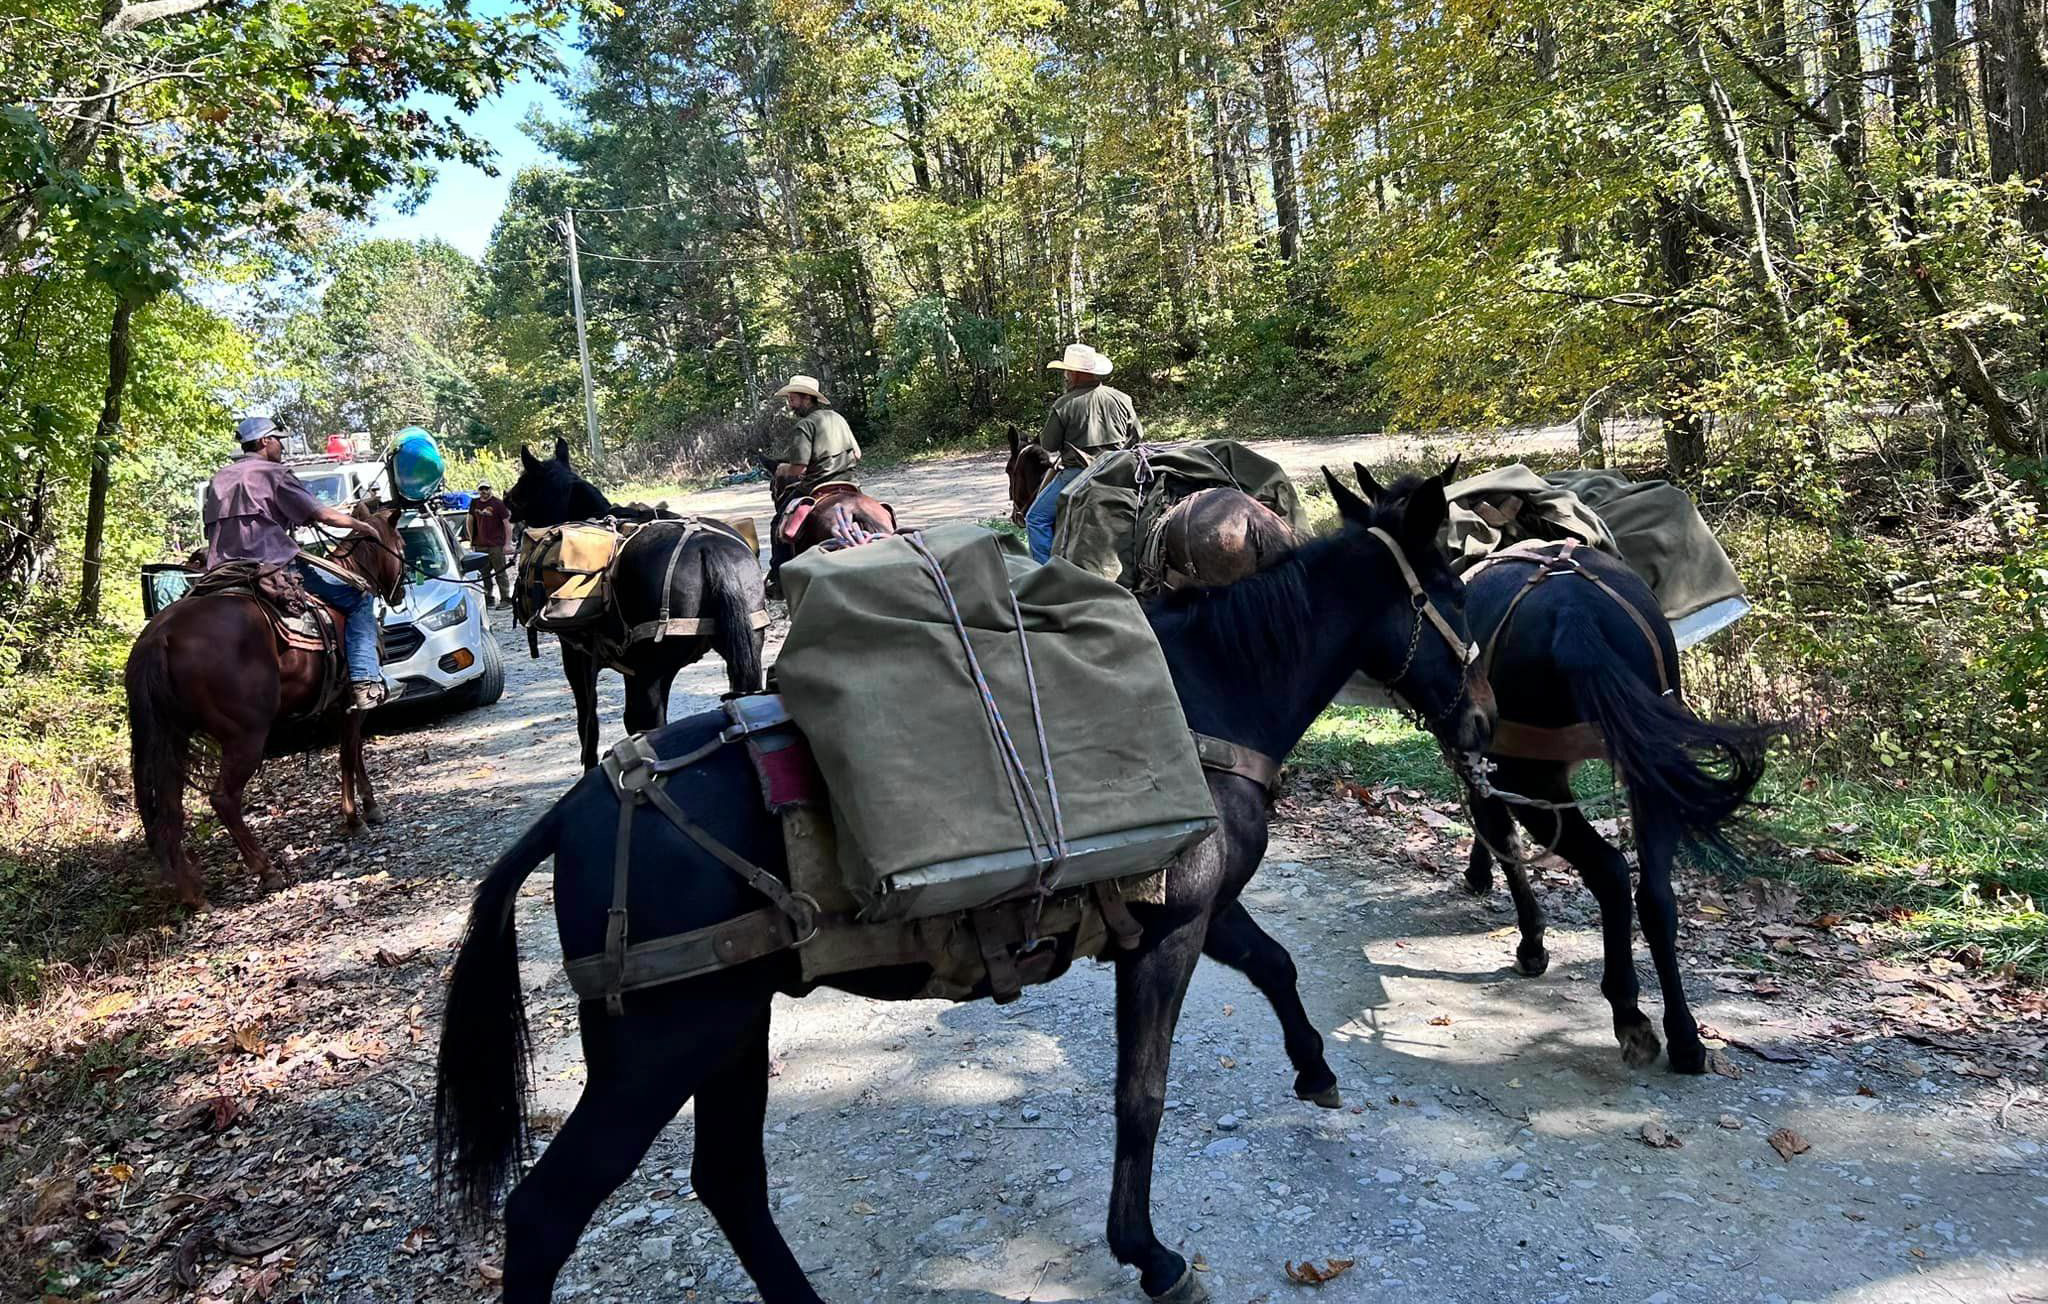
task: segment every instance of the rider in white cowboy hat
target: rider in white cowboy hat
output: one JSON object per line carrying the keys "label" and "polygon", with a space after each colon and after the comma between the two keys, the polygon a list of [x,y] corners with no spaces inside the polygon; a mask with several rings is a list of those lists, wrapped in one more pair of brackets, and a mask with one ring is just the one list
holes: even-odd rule
{"label": "rider in white cowboy hat", "polygon": [[1060,491],[1101,453],[1140,442],[1143,431],[1130,396],[1102,381],[1114,368],[1109,359],[1087,344],[1068,344],[1062,357],[1049,363],[1047,369],[1064,371],[1066,390],[1051,406],[1039,443],[1058,457],[1061,470],[1045,484],[1027,512],[1025,522],[1032,556],[1042,563],[1050,559]]}
{"label": "rider in white cowboy hat", "polygon": [[[783,505],[827,482],[846,478],[861,459],[861,449],[846,420],[832,408],[815,377],[797,374],[775,394],[786,399],[790,412],[797,418],[796,429],[789,445],[773,472],[770,489],[779,523]],[[771,581],[789,548],[781,540],[779,530],[771,530]]]}

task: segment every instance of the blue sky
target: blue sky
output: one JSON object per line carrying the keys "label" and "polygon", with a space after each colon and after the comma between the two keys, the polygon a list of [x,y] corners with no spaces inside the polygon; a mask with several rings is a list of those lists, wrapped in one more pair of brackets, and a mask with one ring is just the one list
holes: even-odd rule
{"label": "blue sky", "polygon": [[[549,117],[563,116],[566,110],[552,89],[536,79],[517,83],[473,113],[459,116],[471,134],[496,148],[496,177],[474,167],[457,164],[442,164],[427,201],[414,213],[400,213],[388,198],[380,206],[379,215],[370,225],[369,234],[407,239],[438,237],[473,257],[481,257],[493,227],[504,206],[512,177],[523,167],[547,157],[519,126],[535,106]],[[577,57],[574,24],[557,38],[557,55],[572,68]],[[502,12],[508,5],[502,0],[475,5],[478,13]],[[439,114],[449,111],[445,102],[424,106]]]}

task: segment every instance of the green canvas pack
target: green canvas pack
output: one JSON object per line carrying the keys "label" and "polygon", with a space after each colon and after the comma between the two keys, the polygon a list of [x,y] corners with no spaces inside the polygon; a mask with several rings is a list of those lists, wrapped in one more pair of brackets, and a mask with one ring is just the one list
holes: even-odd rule
{"label": "green canvas pack", "polygon": [[[792,624],[775,669],[780,693],[808,739],[828,788],[845,882],[869,919],[920,917],[976,907],[1045,885],[1064,888],[1155,871],[1212,830],[1216,820],[1203,773],[1157,640],[1133,596],[1107,580],[1058,561],[1039,568],[980,526],[954,524],[836,552],[812,551],[783,566]],[[1054,807],[1067,851],[1056,873],[1048,873]],[[998,732],[974,672],[977,665],[1002,726]],[[951,609],[930,568],[935,563],[951,597]]]}
{"label": "green canvas pack", "polygon": [[1156,550],[1147,550],[1158,520],[1179,501],[1203,489],[1237,487],[1273,511],[1305,539],[1310,527],[1292,480],[1280,466],[1235,440],[1209,440],[1122,450],[1099,457],[1061,492],[1053,545],[1053,555],[1135,591],[1148,592],[1158,584]]}

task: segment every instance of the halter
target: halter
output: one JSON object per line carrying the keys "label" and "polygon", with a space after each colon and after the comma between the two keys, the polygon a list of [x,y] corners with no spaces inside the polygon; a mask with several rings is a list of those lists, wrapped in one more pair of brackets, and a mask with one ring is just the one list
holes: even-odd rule
{"label": "halter", "polygon": [[[1390,690],[1409,674],[1419,647],[1425,621],[1436,629],[1463,670],[1467,670],[1478,661],[1481,649],[1462,638],[1430,598],[1398,542],[1384,530],[1375,526],[1366,531],[1384,544],[1391,554],[1409,591],[1414,621],[1406,654],[1399,671],[1383,681]],[[1442,723],[1464,702],[1469,694],[1468,676],[1461,674],[1459,691],[1438,714],[1426,718],[1426,723]],[[1410,706],[1418,720],[1425,718],[1420,710]]]}

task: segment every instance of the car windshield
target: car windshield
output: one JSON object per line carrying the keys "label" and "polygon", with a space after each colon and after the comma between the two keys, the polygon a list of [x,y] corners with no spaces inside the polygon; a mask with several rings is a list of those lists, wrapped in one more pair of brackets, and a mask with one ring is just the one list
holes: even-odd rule
{"label": "car windshield", "polygon": [[300,478],[310,491],[323,503],[332,507],[339,507],[349,500],[346,478],[339,472],[323,473],[301,473]]}
{"label": "car windshield", "polygon": [[439,578],[459,578],[459,573],[440,524],[430,518],[413,517],[401,526],[399,531],[403,542],[408,573]]}

